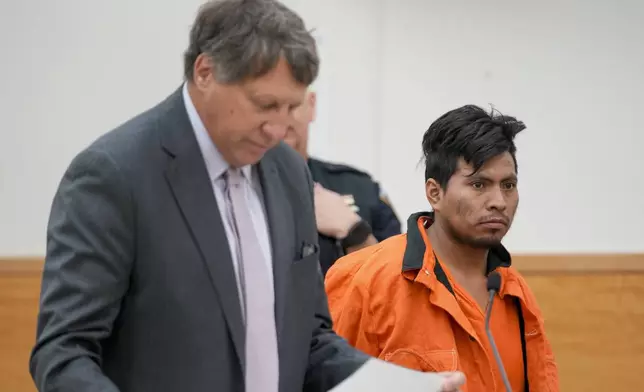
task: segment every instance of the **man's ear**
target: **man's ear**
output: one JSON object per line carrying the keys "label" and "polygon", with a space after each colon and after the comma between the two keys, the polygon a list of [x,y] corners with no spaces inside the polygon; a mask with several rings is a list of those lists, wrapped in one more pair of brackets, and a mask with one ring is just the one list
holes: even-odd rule
{"label": "man's ear", "polygon": [[443,198],[443,191],[439,183],[435,179],[431,178],[425,182],[426,197],[431,206],[434,211],[438,211],[440,210]]}
{"label": "man's ear", "polygon": [[193,83],[200,89],[205,89],[208,85],[210,83],[210,79],[215,77],[214,72],[213,65],[211,60],[208,56],[202,53],[197,57],[194,64],[193,75]]}

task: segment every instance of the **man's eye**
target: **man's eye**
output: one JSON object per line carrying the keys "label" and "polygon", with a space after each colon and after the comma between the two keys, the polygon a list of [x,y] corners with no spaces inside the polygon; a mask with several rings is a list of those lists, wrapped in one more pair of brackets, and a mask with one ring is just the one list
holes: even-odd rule
{"label": "man's eye", "polygon": [[472,183],[472,185],[473,188],[478,190],[483,189],[483,183],[481,182],[476,182]]}
{"label": "man's eye", "polygon": [[259,106],[259,108],[263,111],[267,111],[274,110],[276,109],[278,105],[275,103],[269,103],[267,104],[261,103],[257,105]]}
{"label": "man's eye", "polygon": [[515,188],[517,184],[510,182],[509,183],[505,183],[503,184],[503,188],[506,190],[511,190]]}

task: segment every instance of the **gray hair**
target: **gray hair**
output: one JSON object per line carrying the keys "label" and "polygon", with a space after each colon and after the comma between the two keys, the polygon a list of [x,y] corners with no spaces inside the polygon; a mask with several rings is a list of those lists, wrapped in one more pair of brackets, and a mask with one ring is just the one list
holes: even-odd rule
{"label": "gray hair", "polygon": [[194,64],[201,52],[208,55],[213,62],[215,76],[220,83],[235,83],[246,79],[260,77],[274,68],[282,55],[289,64],[295,80],[304,85],[310,85],[317,77],[319,66],[319,59],[315,40],[306,27],[301,17],[277,0],[212,0],[201,6],[190,32],[189,46],[184,55],[184,75],[187,80],[193,80]]}

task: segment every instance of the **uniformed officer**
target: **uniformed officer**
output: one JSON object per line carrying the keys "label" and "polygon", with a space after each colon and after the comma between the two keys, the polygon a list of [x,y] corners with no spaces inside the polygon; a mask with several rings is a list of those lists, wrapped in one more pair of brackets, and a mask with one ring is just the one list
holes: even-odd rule
{"label": "uniformed officer", "polygon": [[309,124],[315,119],[316,92],[310,91],[302,105],[295,110],[293,123],[284,140],[306,159],[315,184],[314,191],[317,226],[319,231],[320,261],[324,274],[338,258],[348,253],[376,243],[401,232],[401,225],[384,192],[376,182],[366,173],[350,166],[332,163],[313,158],[308,155]]}

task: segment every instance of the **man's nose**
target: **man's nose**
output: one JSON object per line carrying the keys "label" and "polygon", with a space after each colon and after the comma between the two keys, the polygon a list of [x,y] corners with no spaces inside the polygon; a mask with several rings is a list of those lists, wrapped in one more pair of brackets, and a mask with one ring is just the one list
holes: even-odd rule
{"label": "man's nose", "polygon": [[294,119],[292,111],[290,110],[288,106],[282,106],[276,111],[274,113],[271,119],[265,124],[264,128],[264,132],[272,138],[277,139],[283,139],[286,135],[289,128],[293,125]]}
{"label": "man's nose", "polygon": [[500,211],[504,211],[507,206],[506,196],[501,188],[494,187],[489,191],[489,195],[488,208],[491,209],[495,209]]}
{"label": "man's nose", "polygon": [[262,129],[264,134],[272,140],[282,140],[286,135],[288,128],[288,124],[273,122],[265,123]]}

